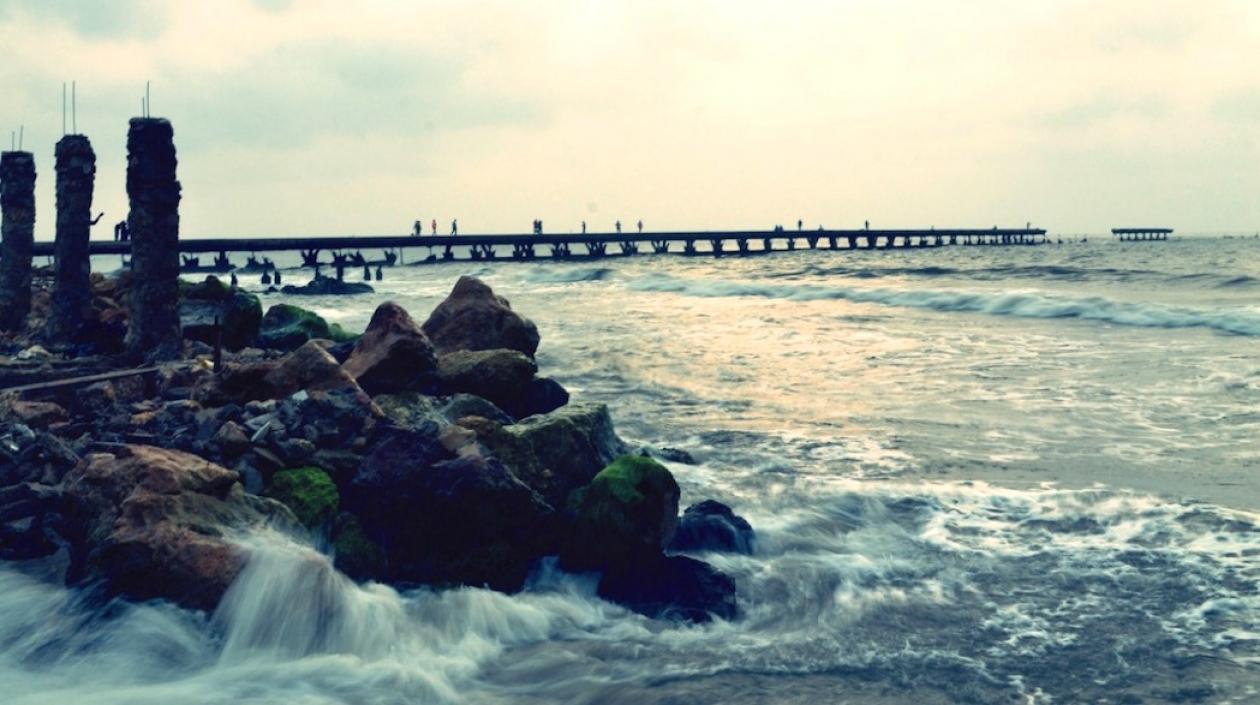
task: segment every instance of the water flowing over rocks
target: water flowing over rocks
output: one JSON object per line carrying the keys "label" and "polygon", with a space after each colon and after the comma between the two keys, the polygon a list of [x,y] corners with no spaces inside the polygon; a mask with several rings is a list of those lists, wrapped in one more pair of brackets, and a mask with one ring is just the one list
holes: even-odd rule
{"label": "water flowing over rocks", "polygon": [[91,454],[64,478],[64,486],[68,533],[79,539],[73,558],[72,579],[104,578],[110,591],[141,599],[161,597],[192,608],[212,609],[243,567],[243,557],[231,535],[275,520],[292,523],[292,514],[277,502],[245,493],[238,482],[238,474],[197,457],[176,451],[143,446],[125,446],[112,453]]}

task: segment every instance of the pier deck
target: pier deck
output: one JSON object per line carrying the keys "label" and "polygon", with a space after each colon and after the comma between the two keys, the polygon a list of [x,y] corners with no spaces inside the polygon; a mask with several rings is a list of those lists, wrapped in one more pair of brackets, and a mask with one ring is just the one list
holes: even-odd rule
{"label": "pier deck", "polygon": [[1116,228],[1111,231],[1113,235],[1122,241],[1131,241],[1166,240],[1174,231],[1169,228]]}
{"label": "pier deck", "polygon": [[[385,236],[279,237],[182,239],[178,242],[181,255],[300,251],[307,266],[316,263],[320,252],[342,253],[369,250],[402,251],[406,248],[440,248],[439,259],[454,260],[456,247],[470,248],[470,260],[515,259],[622,256],[637,255],[645,244],[655,254],[751,255],[775,251],[790,251],[802,246],[812,249],[857,249],[935,247],[953,245],[1033,245],[1046,243],[1045,229],[814,230],[633,232],[629,233],[603,232],[583,234],[484,234],[424,236],[401,235]],[[131,241],[91,241],[91,255],[131,254]],[[33,249],[36,256],[52,256],[53,242],[36,242]],[[697,249],[697,243],[707,245],[709,249]]]}

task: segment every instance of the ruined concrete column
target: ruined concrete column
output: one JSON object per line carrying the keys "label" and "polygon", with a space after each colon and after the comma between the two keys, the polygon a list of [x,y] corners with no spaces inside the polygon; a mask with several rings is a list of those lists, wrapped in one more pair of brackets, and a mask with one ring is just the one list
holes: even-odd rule
{"label": "ruined concrete column", "polygon": [[0,229],[0,329],[8,331],[20,331],[30,310],[31,298],[33,235],[35,215],[34,187],[36,175],[33,154],[22,151],[9,151],[0,155],[0,209],[3,213]]}
{"label": "ruined concrete column", "polygon": [[67,135],[56,144],[56,205],[55,278],[51,309],[46,331],[48,338],[54,342],[73,343],[89,313],[91,298],[89,244],[96,158],[88,137],[81,135]]}
{"label": "ruined concrete column", "polygon": [[178,304],[178,278],[180,266],[178,249],[180,184],[176,179],[176,154],[173,142],[173,130],[169,121],[159,118],[131,118],[127,144],[128,153],[127,188],[130,204],[128,223],[131,232],[133,281],[129,302],[130,321],[126,342],[128,351],[135,357],[151,361],[174,360],[183,353]]}

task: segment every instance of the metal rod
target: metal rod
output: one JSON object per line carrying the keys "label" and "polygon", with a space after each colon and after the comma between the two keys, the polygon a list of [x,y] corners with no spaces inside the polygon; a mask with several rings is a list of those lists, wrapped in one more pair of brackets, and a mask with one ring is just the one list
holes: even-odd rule
{"label": "metal rod", "polygon": [[77,82],[72,80],[71,89],[71,99],[72,121],[72,130],[74,134],[78,134],[77,127]]}
{"label": "metal rod", "polygon": [[151,115],[150,83],[150,81],[146,81],[146,91],[145,95],[146,117],[150,117]]}
{"label": "metal rod", "polygon": [[21,125],[19,128],[18,149],[21,150],[23,146],[24,142],[24,125]]}
{"label": "metal rod", "polygon": [[66,134],[67,120],[67,87],[64,81],[62,87],[63,88],[62,95],[62,126],[63,138]]}

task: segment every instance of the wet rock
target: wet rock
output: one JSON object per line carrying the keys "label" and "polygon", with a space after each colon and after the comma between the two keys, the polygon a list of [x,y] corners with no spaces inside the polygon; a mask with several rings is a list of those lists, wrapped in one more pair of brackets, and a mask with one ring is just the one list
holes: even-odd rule
{"label": "wet rock", "polygon": [[560,555],[560,566],[566,570],[579,571],[621,569],[656,560],[672,538],[678,521],[679,487],[668,469],[650,458],[629,455],[618,458],[599,473],[588,485],[573,495],[574,518]]}
{"label": "wet rock", "polygon": [[449,422],[439,409],[439,399],[417,392],[406,392],[408,393],[376,395],[373,400],[391,422],[401,427],[414,427],[427,422],[433,422],[443,425]]}
{"label": "wet rock", "polygon": [[221,425],[213,438],[214,443],[225,458],[238,458],[250,449],[250,438],[241,426],[234,421],[228,420]]}
{"label": "wet rock", "polygon": [[343,367],[367,393],[374,395],[414,391],[427,388],[437,364],[433,347],[420,328],[403,308],[391,302],[385,302],[376,309],[364,333],[359,339]]}
{"label": "wet rock", "polygon": [[564,406],[569,403],[570,395],[564,387],[551,378],[540,377],[532,380],[526,393],[524,406],[520,411],[520,417],[549,413]]}
{"label": "wet rock", "polygon": [[663,447],[658,449],[651,449],[650,454],[662,460],[675,463],[689,465],[696,465],[697,462],[690,452],[680,449],[671,447]]}
{"label": "wet rock", "polygon": [[181,324],[185,338],[214,346],[219,333],[214,326],[217,319],[222,330],[222,345],[229,350],[238,350],[253,344],[260,334],[263,315],[260,301],[255,295],[232,289],[213,276],[208,276],[204,282],[194,285],[188,285],[181,280],[183,297],[180,306]]}
{"label": "wet rock", "polygon": [[437,368],[437,382],[439,390],[445,394],[466,393],[475,395],[486,399],[513,416],[524,416],[527,409],[531,383],[538,368],[532,359],[515,350],[499,349],[473,351],[465,350],[444,354],[439,358]]}
{"label": "wet rock", "polygon": [[333,534],[334,565],[340,571],[355,580],[364,580],[385,574],[386,559],[383,549],[369,538],[356,517],[348,512],[341,512],[335,520]]}
{"label": "wet rock", "polygon": [[171,450],[132,445],[120,448],[116,453],[90,455],[65,478],[67,522],[73,541],[71,580],[103,578],[110,591],[139,599],[163,598],[193,609],[212,609],[243,567],[244,557],[228,536],[274,520],[291,526],[295,521],[291,512],[277,501],[245,494],[238,482],[239,474],[192,455]]}
{"label": "wet rock", "polygon": [[281,287],[280,292],[287,295],[308,295],[313,296],[336,295],[346,295],[374,293],[374,288],[365,283],[347,282],[329,277],[320,277],[302,286],[286,285]]}
{"label": "wet rock", "polygon": [[321,469],[310,467],[304,467],[275,473],[265,494],[286,505],[303,525],[311,529],[315,529],[332,520],[336,515],[339,503],[339,493],[331,478]]}
{"label": "wet rock", "polygon": [[514,423],[514,419],[505,412],[488,400],[471,394],[456,394],[443,401],[439,407],[440,412],[449,422],[454,422],[466,417],[474,416],[490,420],[502,425]]}
{"label": "wet rock", "polygon": [[653,618],[674,619],[702,623],[710,621],[714,616],[728,620],[738,617],[735,583],[731,578],[703,562],[683,556],[660,556],[653,560],[612,569],[602,575],[597,592],[606,599],[619,603],[634,611]]}
{"label": "wet rock", "polygon": [[277,361],[225,365],[225,371],[215,378],[209,379],[194,392],[194,396],[210,404],[236,403],[241,404],[256,400],[283,399],[299,391],[320,392],[345,391],[362,397],[364,403],[370,403],[363,391],[326,350],[315,341],[311,341]]}
{"label": "wet rock", "polygon": [[351,451],[338,449],[320,449],[313,454],[310,464],[323,470],[331,477],[339,490],[344,492],[357,473],[362,460],[362,455]]}
{"label": "wet rock", "polygon": [[606,406],[600,404],[574,403],[548,414],[532,416],[512,425],[460,423],[478,432],[479,439],[493,455],[503,461],[520,479],[540,493],[548,503],[556,507],[565,506],[570,492],[589,483],[604,467],[626,452],[626,445],[616,434]]}
{"label": "wet rock", "polygon": [[669,546],[671,551],[716,551],[749,554],[753,552],[754,530],[745,519],[735,514],[729,506],[713,500],[706,500],[687,508],[680,519],[673,539]]}
{"label": "wet rock", "polygon": [[496,460],[479,457],[452,458],[440,440],[436,423],[419,430],[397,430],[365,457],[361,471],[352,484],[347,497],[347,508],[360,519],[368,537],[383,547],[388,563],[389,580],[442,585],[457,584],[485,586],[509,592],[521,588],[531,562],[551,545],[553,509]]}
{"label": "wet rock", "polygon": [[282,350],[293,350],[314,339],[321,339],[339,342],[353,340],[356,336],[348,333],[337,324],[330,324],[317,314],[290,304],[276,304],[268,309],[261,322],[258,343],[261,347]]}
{"label": "wet rock", "polygon": [[460,350],[475,350],[513,349],[533,358],[540,340],[535,324],[511,310],[510,303],[477,278],[464,276],[458,280],[449,296],[432,313],[422,328],[440,355]]}

